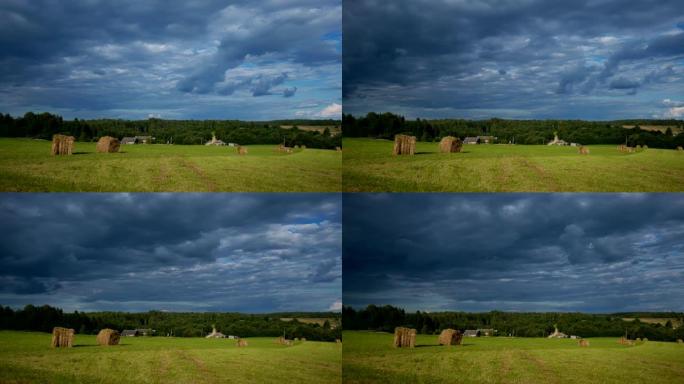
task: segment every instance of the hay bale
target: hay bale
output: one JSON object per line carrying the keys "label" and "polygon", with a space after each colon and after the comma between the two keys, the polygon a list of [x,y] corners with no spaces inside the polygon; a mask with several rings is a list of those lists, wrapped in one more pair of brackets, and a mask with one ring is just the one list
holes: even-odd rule
{"label": "hay bale", "polygon": [[289,340],[284,337],[280,336],[282,337],[277,338],[275,342],[277,344],[289,346],[293,345],[292,344],[292,340]]}
{"label": "hay bale", "polygon": [[675,341],[679,344],[683,344],[684,342],[682,339],[678,339]]}
{"label": "hay bale", "polygon": [[120,340],[120,335],[118,331],[111,329],[101,329],[96,338],[98,345],[110,346],[108,345],[118,345]]}
{"label": "hay bale", "polygon": [[648,338],[643,338],[642,341],[644,342],[648,342],[649,341]]}
{"label": "hay bale", "polygon": [[341,339],[336,339],[336,344],[341,344],[342,343]]}
{"label": "hay bale", "polygon": [[51,155],[72,155],[73,150],[73,146],[75,139],[73,136],[69,136],[57,134],[53,136],[51,151]]}
{"label": "hay bale", "polygon": [[442,138],[439,144],[439,151],[442,153],[456,153],[461,152],[462,147],[462,143],[460,139],[456,137],[451,136],[447,136]]}
{"label": "hay bale", "polygon": [[299,145],[295,145],[294,148],[294,149],[298,149],[301,147]]}
{"label": "hay bale", "polygon": [[633,345],[634,343],[633,341],[628,339],[625,337],[621,337],[618,341],[619,344],[624,345]]}
{"label": "hay bale", "polygon": [[71,329],[59,327],[54,327],[52,333],[51,347],[73,347],[73,343],[75,331]]}
{"label": "hay bale", "polygon": [[239,347],[247,347],[248,345],[248,344],[247,340],[242,339],[238,339],[236,344],[238,348]]}
{"label": "hay bale", "polygon": [[307,148],[306,145],[302,145],[299,147],[303,150]]}
{"label": "hay bale", "polygon": [[648,148],[647,144],[646,146],[645,144],[642,148],[645,150],[649,149]]}
{"label": "hay bale", "polygon": [[114,137],[108,136],[102,136],[98,141],[96,147],[96,151],[99,153],[115,153],[119,151],[120,147],[120,143],[118,139]]}
{"label": "hay bale", "polygon": [[676,150],[680,152],[683,152],[684,150],[684,148],[681,146],[677,146]]}
{"label": "hay bale", "polygon": [[641,145],[637,145],[636,148],[636,150],[641,150],[642,148],[642,146]]}
{"label": "hay bale", "polygon": [[248,153],[248,149],[246,147],[240,146],[236,146],[238,155],[247,155]]}
{"label": "hay bale", "polygon": [[635,342],[636,341],[637,342],[641,342],[642,341],[641,338],[636,338]]}
{"label": "hay bale", "polygon": [[578,152],[579,150],[579,154],[586,155],[588,155],[590,152],[588,147],[584,146],[580,146]]}
{"label": "hay bale", "polygon": [[299,341],[299,338],[294,338],[294,341],[297,342]]}
{"label": "hay bale", "polygon": [[416,138],[415,136],[401,135],[396,135],[395,138],[393,150],[393,155],[415,155],[415,150]]}
{"label": "hay bale", "polygon": [[299,340],[301,340],[303,342],[307,341],[307,339],[303,337]]}
{"label": "hay bale", "polygon": [[394,341],[393,343],[394,347],[408,347],[412,348],[415,347],[416,329],[407,328],[403,327],[396,327],[394,335]]}
{"label": "hay bale", "polygon": [[461,345],[463,335],[457,330],[451,329],[443,329],[438,338],[438,343],[441,345]]}
{"label": "hay bale", "polygon": [[584,339],[580,339],[578,342],[578,345],[581,347],[589,347],[590,344],[588,340]]}
{"label": "hay bale", "polygon": [[335,149],[337,152],[342,152],[342,148],[338,146],[336,146]]}

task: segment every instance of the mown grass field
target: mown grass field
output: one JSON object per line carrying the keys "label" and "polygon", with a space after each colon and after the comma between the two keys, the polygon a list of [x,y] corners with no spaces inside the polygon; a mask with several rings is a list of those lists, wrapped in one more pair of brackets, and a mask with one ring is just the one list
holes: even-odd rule
{"label": "mown grass field", "polygon": [[0,383],[217,383],[341,383],[341,344],[309,341],[296,343],[289,347],[275,344],[272,338],[248,338],[249,346],[241,348],[235,346],[235,340],[194,338],[134,337],[122,338],[120,346],[98,347],[94,335],[76,335],[74,348],[50,348],[51,335],[46,333],[0,331]]}
{"label": "mown grass field", "polygon": [[418,142],[415,156],[392,156],[392,141],[365,139],[344,139],[343,188],[344,192],[675,192],[684,191],[684,153],[673,150],[649,149],[633,153],[621,153],[613,145],[589,146],[590,155],[579,155],[577,148],[527,145],[465,145],[462,153],[442,154],[437,152],[437,143]]}
{"label": "mown grass field", "polygon": [[0,191],[27,192],[89,192],[93,191],[110,192],[340,192],[342,155],[333,150],[304,149],[288,154],[277,152],[275,145],[259,145],[247,146],[249,153],[244,156],[237,155],[235,148],[223,147],[167,145],[123,145],[120,153],[95,153],[95,143],[75,143],[74,156],[50,156],[51,142],[38,140],[0,138]]}
{"label": "mown grass field", "polygon": [[384,333],[358,332],[344,331],[343,369],[343,383],[562,383],[646,383],[650,384],[669,383],[681,383],[684,376],[684,345],[680,344],[648,341],[634,346],[624,346],[617,343],[617,338],[590,338],[590,347],[579,347],[576,340],[566,339],[482,337],[464,339],[463,345],[451,347],[437,346],[437,335],[418,335],[415,349],[391,347],[393,335]]}

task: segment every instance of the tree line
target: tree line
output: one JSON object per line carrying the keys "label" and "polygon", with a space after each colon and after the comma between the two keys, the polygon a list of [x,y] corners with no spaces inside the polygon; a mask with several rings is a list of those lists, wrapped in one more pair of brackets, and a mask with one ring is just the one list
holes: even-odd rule
{"label": "tree line", "polygon": [[[347,114],[343,115],[344,137],[365,137],[391,139],[397,134],[409,134],[415,136],[421,141],[439,141],[442,137],[451,136],[463,138],[477,136],[495,136],[497,143],[534,144],[545,144],[552,140],[556,132],[562,140],[584,145],[597,144],[625,144],[629,146],[644,145],[655,148],[666,148],[673,149],[679,146],[684,146],[684,134],[674,135],[671,127],[684,128],[684,121],[676,120],[630,120],[608,121],[558,120],[508,120],[495,118],[486,120],[445,119],[431,120],[418,119],[408,120],[401,116],[390,113],[371,113],[359,118]],[[647,125],[666,126],[665,132],[646,130],[640,127]],[[623,128],[623,126],[633,126],[633,128]]]}
{"label": "tree line", "polygon": [[684,338],[684,327],[676,328],[672,325],[681,324],[684,320],[684,313],[653,313],[648,317],[671,318],[669,322],[663,325],[643,322],[637,317],[632,321],[623,320],[623,314],[598,314],[551,312],[544,313],[534,312],[510,312],[494,311],[483,313],[453,312],[422,312],[408,313],[403,309],[388,305],[382,306],[370,305],[363,309],[356,310],[351,307],[343,306],[342,321],[345,330],[367,330],[393,332],[395,327],[402,326],[414,328],[421,334],[438,334],[441,330],[449,328],[461,330],[472,329],[496,329],[498,336],[544,337],[554,332],[555,326],[563,333],[585,337],[617,337],[626,336],[631,339],[642,338],[661,341],[673,341]]}
{"label": "tree line", "polygon": [[[334,341],[341,338],[341,329],[338,325],[340,321],[340,315],[333,313],[288,313],[254,314],[206,312],[200,313],[188,313],[153,311],[137,313],[117,312],[80,312],[66,313],[61,309],[47,305],[41,306],[26,305],[23,309],[14,310],[10,307],[0,306],[0,329],[30,331],[51,332],[53,327],[58,326],[75,329],[78,334],[97,334],[101,329],[108,328],[119,330],[144,328],[156,330],[155,336],[202,337],[211,332],[214,325],[222,334],[243,337],[273,337],[284,336],[289,339],[304,337],[308,340],[325,341]],[[327,319],[322,325],[305,323],[296,319],[313,318]],[[292,321],[284,321],[280,318],[292,318]]]}
{"label": "tree line", "polygon": [[[341,145],[341,134],[332,134],[327,128],[324,132],[300,130],[297,126],[307,125],[339,127],[341,121],[329,120],[282,120],[263,122],[254,122],[234,120],[167,120],[152,118],[144,120],[99,119],[93,120],[65,120],[61,116],[48,113],[27,112],[24,116],[15,118],[8,114],[0,114],[0,137],[18,137],[50,140],[54,134],[64,134],[74,136],[77,141],[85,142],[96,141],[103,136],[111,136],[119,138],[134,136],[153,136],[158,144],[181,144],[185,145],[202,144],[211,139],[213,134],[226,143],[231,142],[242,145],[261,144],[283,144],[287,146],[304,145],[311,148],[332,149]],[[281,128],[284,124],[293,128]]]}

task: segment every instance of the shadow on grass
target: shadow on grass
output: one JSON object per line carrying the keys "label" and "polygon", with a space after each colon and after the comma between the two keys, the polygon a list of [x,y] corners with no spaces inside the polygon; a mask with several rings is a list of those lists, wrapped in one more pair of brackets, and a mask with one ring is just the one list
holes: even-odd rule
{"label": "shadow on grass", "polygon": [[450,347],[459,348],[463,347],[472,346],[476,344],[463,344],[455,346],[445,346],[437,344],[423,344],[419,345],[416,345],[415,348],[441,348]]}
{"label": "shadow on grass", "polygon": [[73,348],[95,347],[113,348],[120,347],[128,346],[131,344],[121,344],[106,346],[102,346],[95,344],[84,344],[86,345],[76,344],[78,345],[73,345]]}

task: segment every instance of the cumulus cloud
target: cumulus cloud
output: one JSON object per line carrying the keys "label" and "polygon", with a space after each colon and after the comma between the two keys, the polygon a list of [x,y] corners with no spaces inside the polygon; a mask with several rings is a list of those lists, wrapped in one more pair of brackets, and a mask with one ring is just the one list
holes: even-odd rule
{"label": "cumulus cloud", "polygon": [[59,113],[67,117],[106,117],[145,118],[151,109],[169,118],[210,118],[273,119],[291,117],[299,95],[325,103],[340,99],[341,47],[341,0],[283,2],[219,1],[122,1],[114,3],[74,0],[56,2],[45,0],[20,0],[0,3],[0,111],[20,115],[31,109]]}
{"label": "cumulus cloud", "polygon": [[293,310],[325,311],[341,294],[341,230],[339,197],[317,194],[131,194],[6,194],[0,198],[0,302],[6,305],[49,304],[75,309],[149,310],[163,308],[171,310],[209,310],[259,312]]}
{"label": "cumulus cloud", "polygon": [[359,115],[371,111],[392,111],[412,117],[451,117],[486,118],[490,117],[616,119],[650,116],[660,111],[655,106],[662,98],[678,98],[684,85],[684,67],[680,59],[684,51],[684,30],[672,27],[680,23],[684,5],[676,0],[637,2],[620,0],[567,2],[534,0],[525,2],[397,1],[391,6],[369,0],[345,3],[344,26],[343,93],[345,112]]}
{"label": "cumulus cloud", "polygon": [[[676,194],[612,195],[588,194],[519,194],[467,195],[423,194],[355,195],[344,195],[344,209],[350,212],[364,212],[364,215],[346,215],[343,247],[344,305],[392,304],[415,310],[458,310],[487,311],[496,309],[522,311],[552,310],[604,312],[634,310],[683,310],[676,298],[684,293],[681,281],[684,276],[684,245],[681,240],[684,235],[684,199]],[[659,276],[656,281],[644,276]]]}
{"label": "cumulus cloud", "polygon": [[320,113],[321,118],[322,117],[329,118],[340,118],[342,113],[342,104],[332,103],[324,108]]}

